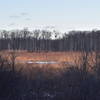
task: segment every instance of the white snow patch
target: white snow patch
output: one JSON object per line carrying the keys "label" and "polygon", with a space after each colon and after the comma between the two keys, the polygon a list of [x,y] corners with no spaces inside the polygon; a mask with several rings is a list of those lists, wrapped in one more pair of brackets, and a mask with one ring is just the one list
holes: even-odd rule
{"label": "white snow patch", "polygon": [[37,61],[35,62],[31,61],[26,62],[29,64],[58,64],[58,62],[54,61]]}

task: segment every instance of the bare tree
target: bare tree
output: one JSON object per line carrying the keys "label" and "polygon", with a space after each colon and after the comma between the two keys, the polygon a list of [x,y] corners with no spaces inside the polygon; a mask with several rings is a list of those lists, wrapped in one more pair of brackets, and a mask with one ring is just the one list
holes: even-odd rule
{"label": "bare tree", "polygon": [[12,69],[12,72],[15,72],[15,68],[16,58],[17,56],[15,51],[13,51],[15,50],[11,51],[10,56],[11,65]]}

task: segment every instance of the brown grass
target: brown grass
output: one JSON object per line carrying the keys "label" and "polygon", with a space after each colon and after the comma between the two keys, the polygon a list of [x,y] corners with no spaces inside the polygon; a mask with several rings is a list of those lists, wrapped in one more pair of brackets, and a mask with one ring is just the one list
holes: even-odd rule
{"label": "brown grass", "polygon": [[[35,69],[44,71],[44,73],[47,73],[49,75],[59,75],[60,72],[63,72],[66,67],[75,66],[77,66],[82,67],[80,66],[82,62],[82,60],[81,59],[83,54],[81,53],[83,52],[35,52],[19,51],[14,51],[14,53],[16,57],[16,68],[18,71],[21,67],[23,70],[23,72],[26,72],[24,73],[29,75],[31,73],[32,75],[34,70],[31,70],[35,68]],[[95,53],[93,52],[91,53],[89,53],[88,59],[89,65],[88,65],[90,68],[93,67],[94,63],[95,65]],[[27,61],[34,61],[32,62],[41,61],[55,61],[60,63],[57,64],[28,64]],[[0,54],[1,55],[5,58],[9,60],[10,62],[10,58],[13,51],[1,51]],[[65,62],[72,63],[72,65],[66,64],[65,63]],[[35,71],[34,74],[36,73],[37,74]],[[34,76],[33,74],[32,76]]]}
{"label": "brown grass", "polygon": [[[80,64],[81,63],[80,60],[81,56],[82,58],[82,53],[80,52],[35,52],[31,53],[26,51],[15,51],[16,58],[16,62],[18,63],[30,61],[36,62],[37,61],[54,61],[58,62],[63,63],[67,62],[75,64]],[[10,59],[11,53],[13,51],[2,51],[1,50],[0,55],[4,55],[2,56]],[[91,63],[95,62],[94,61],[95,55],[95,53],[92,53],[92,56],[90,53],[88,58]]]}

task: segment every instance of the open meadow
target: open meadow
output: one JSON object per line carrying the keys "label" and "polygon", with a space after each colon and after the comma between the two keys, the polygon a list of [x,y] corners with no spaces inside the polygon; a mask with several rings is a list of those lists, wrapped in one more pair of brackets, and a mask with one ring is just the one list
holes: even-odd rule
{"label": "open meadow", "polygon": [[[17,65],[22,65],[23,67],[29,69],[27,68],[34,67],[46,67],[59,68],[61,69],[65,67],[69,67],[72,66],[70,67],[74,66],[72,67],[76,66],[80,67],[83,62],[83,57],[87,56],[86,55],[86,53],[82,52],[69,52],[71,51],[67,52],[35,52],[19,51],[2,51],[1,50],[0,55],[6,59],[7,59],[10,63],[12,59],[11,59],[13,55],[14,59],[12,60],[16,60],[13,62]],[[96,62],[96,55],[93,51],[92,54],[90,51],[87,55],[88,66],[91,67],[93,67]]]}

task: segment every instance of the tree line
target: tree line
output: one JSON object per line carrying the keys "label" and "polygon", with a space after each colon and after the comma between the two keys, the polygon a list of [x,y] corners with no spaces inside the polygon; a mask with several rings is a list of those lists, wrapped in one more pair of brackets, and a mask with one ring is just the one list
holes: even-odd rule
{"label": "tree line", "polygon": [[68,33],[63,33],[55,31],[42,30],[38,30],[30,31],[26,28],[22,30],[6,31],[7,30],[0,31],[0,50],[25,50],[33,52],[33,51],[37,52],[42,51],[99,51],[100,49],[100,44],[99,46],[100,40],[100,30],[84,31],[71,31]]}

